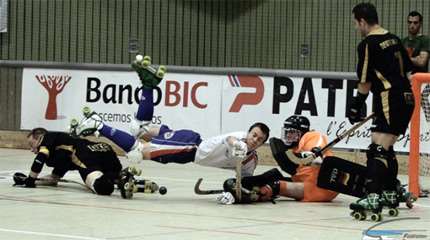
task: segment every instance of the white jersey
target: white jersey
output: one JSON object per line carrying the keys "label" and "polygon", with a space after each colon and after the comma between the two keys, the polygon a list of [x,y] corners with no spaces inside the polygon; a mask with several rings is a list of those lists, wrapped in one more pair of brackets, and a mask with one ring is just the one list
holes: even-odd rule
{"label": "white jersey", "polygon": [[[229,156],[228,152],[229,146],[228,148],[227,138],[230,136],[234,137],[242,141],[246,140],[247,132],[235,132],[227,134],[216,136],[202,141],[198,147],[196,153],[194,162],[199,165],[208,166],[226,169],[236,170],[236,160],[232,157]],[[252,176],[257,165],[258,160],[256,152],[252,150],[247,156],[243,163],[242,170],[242,177],[247,176]]]}

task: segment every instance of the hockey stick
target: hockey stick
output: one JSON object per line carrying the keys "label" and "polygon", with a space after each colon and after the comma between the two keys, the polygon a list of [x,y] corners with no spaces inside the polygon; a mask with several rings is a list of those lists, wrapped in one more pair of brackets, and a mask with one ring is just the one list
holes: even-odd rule
{"label": "hockey stick", "polygon": [[375,113],[372,113],[369,115],[360,122],[359,122],[346,131],[341,134],[321,149],[319,151],[315,152],[304,158],[301,158],[295,155],[295,153],[291,150],[287,150],[286,154],[289,159],[295,163],[300,164],[308,165],[312,163],[314,159],[323,155],[325,151],[329,150],[330,149],[339,142],[341,141],[363,125],[370,120],[375,117]]}
{"label": "hockey stick", "polygon": [[201,191],[200,186],[203,180],[203,178],[199,178],[195,185],[194,190],[196,194],[201,195],[218,194],[222,193],[223,192],[225,191],[223,190],[202,190]]}
{"label": "hockey stick", "polygon": [[240,202],[241,202],[242,196],[242,186],[241,182],[242,178],[241,176],[242,166],[242,158],[237,158],[236,161],[236,187],[236,193],[237,201]]}
{"label": "hockey stick", "polygon": [[86,185],[80,182],[72,180],[65,179],[61,179],[55,180],[43,178],[36,178],[36,181],[47,182],[53,182],[53,181],[65,183],[70,183],[79,185],[91,191],[91,192],[95,192],[93,190]]}

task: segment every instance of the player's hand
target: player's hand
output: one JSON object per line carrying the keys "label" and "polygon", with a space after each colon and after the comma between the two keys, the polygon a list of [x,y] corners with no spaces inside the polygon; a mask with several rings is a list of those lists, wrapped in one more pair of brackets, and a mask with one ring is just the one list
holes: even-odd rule
{"label": "player's hand", "polygon": [[358,109],[350,108],[347,114],[347,117],[350,123],[353,124],[357,123],[358,122],[362,121],[361,114],[359,110]]}
{"label": "player's hand", "polygon": [[35,182],[36,179],[29,176],[29,178],[28,176],[25,180],[25,187],[30,188],[34,188],[36,187]]}
{"label": "player's hand", "polygon": [[246,157],[247,149],[248,151],[246,143],[241,141],[236,141],[233,145],[232,152],[232,156],[235,157],[240,158],[244,158]]}
{"label": "player's hand", "polygon": [[368,92],[367,94],[363,94],[359,92],[357,92],[357,94],[352,100],[351,106],[350,104],[347,114],[347,117],[351,124],[354,124],[363,120],[361,112],[361,110],[363,107],[368,96]]}
{"label": "player's hand", "polygon": [[221,204],[228,205],[233,204],[235,201],[235,199],[232,193],[228,192],[223,192],[222,194],[218,196],[216,200],[217,200],[217,202]]}

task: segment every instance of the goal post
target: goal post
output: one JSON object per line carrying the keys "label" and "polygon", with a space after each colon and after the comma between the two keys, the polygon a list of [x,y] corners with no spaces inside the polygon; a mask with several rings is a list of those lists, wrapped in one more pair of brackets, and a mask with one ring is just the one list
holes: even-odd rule
{"label": "goal post", "polygon": [[429,143],[427,137],[430,121],[430,105],[429,101],[430,87],[430,73],[417,73],[412,76],[412,88],[415,100],[415,106],[410,125],[410,141],[409,164],[408,172],[409,178],[409,191],[413,193],[415,196],[419,196],[420,192],[420,175],[428,175],[430,171],[428,171],[430,162],[429,159]]}

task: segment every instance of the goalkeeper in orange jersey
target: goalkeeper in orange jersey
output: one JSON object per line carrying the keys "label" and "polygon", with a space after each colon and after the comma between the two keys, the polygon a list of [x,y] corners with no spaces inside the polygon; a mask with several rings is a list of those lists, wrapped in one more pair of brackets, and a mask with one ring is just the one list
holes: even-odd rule
{"label": "goalkeeper in orange jersey", "polygon": [[[317,151],[327,145],[328,141],[327,136],[317,131],[311,131],[309,119],[303,116],[293,115],[286,119],[282,128],[282,138],[270,138],[270,145],[272,153],[280,168],[284,171],[291,175],[291,178],[284,177],[278,169],[274,168],[260,175],[247,177],[242,178],[242,185],[243,189],[242,194],[241,203],[248,203],[252,202],[273,200],[277,196],[289,197],[304,202],[327,202],[333,200],[339,193],[330,190],[319,188],[317,182],[320,166],[323,157],[332,155],[330,150],[325,151],[322,157],[319,157],[308,163],[304,162],[297,162],[300,158]],[[219,202],[225,204],[230,204],[235,202],[235,179],[227,179],[224,184],[224,193],[217,198]],[[286,153],[294,153],[294,156]]]}

